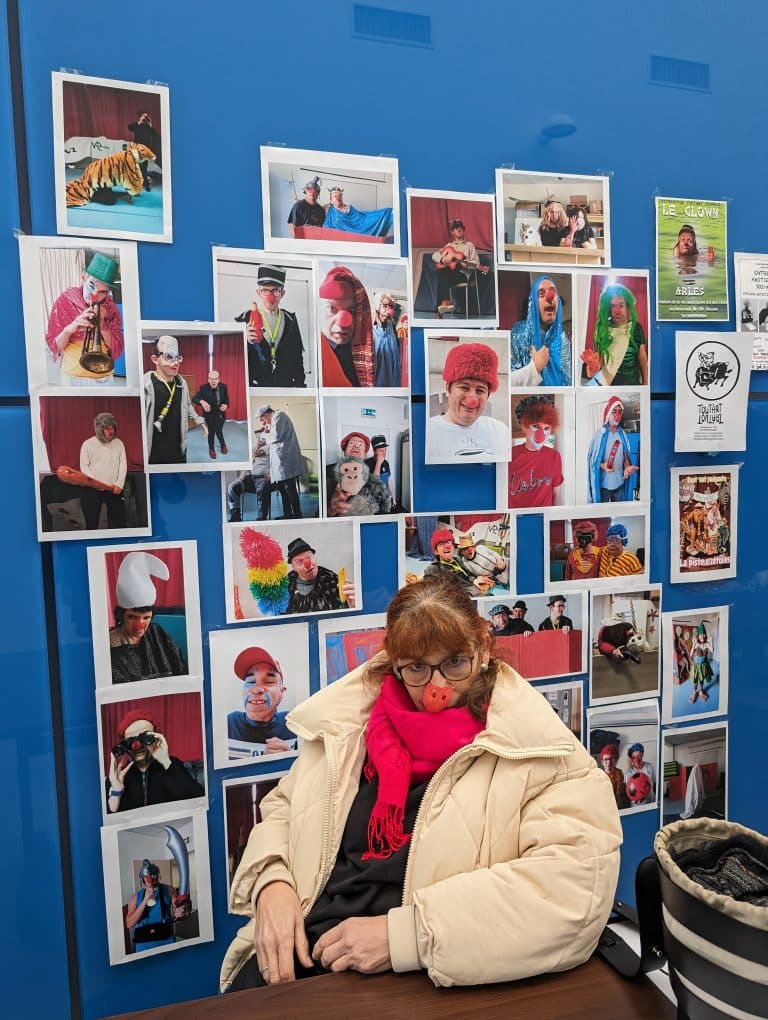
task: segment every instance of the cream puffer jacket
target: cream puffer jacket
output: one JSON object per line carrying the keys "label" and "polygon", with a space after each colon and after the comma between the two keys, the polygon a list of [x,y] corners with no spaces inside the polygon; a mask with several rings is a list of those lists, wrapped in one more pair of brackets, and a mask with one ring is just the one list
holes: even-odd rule
{"label": "cream puffer jacket", "polygon": [[[489,707],[486,728],[438,768],[423,797],[411,839],[401,907],[388,911],[389,948],[394,971],[426,968],[435,986],[468,985],[520,979],[541,973],[565,970],[584,962],[593,951],[610,912],[618,875],[621,828],[611,783],[541,695],[508,666],[502,664]],[[357,792],[365,755],[364,731],[376,694],[362,682],[363,666],[316,694],[288,715],[288,726],[305,741],[291,771],[261,803],[262,822],[255,826],[232,883],[229,909],[252,917],[231,943],[222,965],[221,986],[223,992],[253,952],[255,899],[269,882],[286,881],[297,891],[305,917],[327,882],[336,859],[349,810]]]}

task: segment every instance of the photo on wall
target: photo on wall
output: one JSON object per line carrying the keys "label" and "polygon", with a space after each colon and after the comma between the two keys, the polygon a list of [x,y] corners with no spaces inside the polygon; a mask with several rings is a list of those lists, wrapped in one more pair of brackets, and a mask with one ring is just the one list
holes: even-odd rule
{"label": "photo on wall", "polygon": [[459,335],[427,330],[424,337],[425,373],[427,383],[426,464],[509,462],[511,450],[509,391],[509,333],[493,331],[463,332]]}
{"label": "photo on wall", "polygon": [[561,591],[573,586],[582,586],[589,580],[589,590],[616,590],[627,576],[642,584],[648,585],[648,546],[650,530],[649,511],[646,506],[617,506],[616,513],[610,516],[598,516],[595,506],[580,506],[544,511],[544,575],[547,589]]}
{"label": "photo on wall", "polygon": [[628,702],[659,695],[661,674],[661,590],[660,585],[648,588],[629,585],[616,592],[591,594],[591,624],[590,703]]}
{"label": "photo on wall", "polygon": [[512,593],[500,598],[483,598],[478,601],[478,611],[487,623],[489,633],[494,642],[494,654],[516,670],[525,680],[538,680],[579,674],[587,672],[587,609],[586,592],[572,591],[567,594],[526,594],[523,598]]}
{"label": "photo on wall", "polygon": [[221,322],[237,321],[246,324],[248,386],[280,393],[306,389],[316,390],[318,382],[314,295],[314,265],[312,260],[272,254],[257,250],[213,247],[214,317]]}
{"label": "photo on wall", "polygon": [[286,715],[309,696],[309,627],[305,621],[286,625],[210,632],[212,724],[214,767],[219,769],[295,757],[297,750],[297,736],[286,723]]}
{"label": "photo on wall", "polygon": [[409,384],[410,343],[407,260],[366,260],[349,258],[342,261],[319,260],[317,264],[317,320],[319,328],[321,382],[325,389],[359,387],[408,392]]}
{"label": "photo on wall", "polygon": [[203,675],[196,542],[187,542],[139,543],[128,546],[91,546],[87,550],[94,664],[97,688],[142,682],[141,694],[145,682],[160,681],[157,691],[166,678]]}
{"label": "photo on wall", "polygon": [[493,197],[486,195],[461,192],[407,189],[411,307],[413,311],[413,325],[427,327],[450,321],[452,328],[473,327],[494,327],[498,325],[498,304]]}
{"label": "photo on wall", "polygon": [[728,722],[723,722],[679,729],[662,729],[663,765],[661,809],[661,825],[667,825],[679,820],[698,818],[728,819]]}
{"label": "photo on wall", "polygon": [[206,811],[198,810],[182,812],[160,812],[140,824],[130,823],[101,828],[101,840],[110,966],[134,962],[156,955],[211,941],[213,934],[210,869]]}
{"label": "photo on wall", "polygon": [[86,234],[94,236],[172,243],[172,232],[169,88],[163,85],[119,81],[64,72],[52,72],[54,157],[57,228],[58,234]]}
{"label": "photo on wall", "polygon": [[534,393],[522,390],[511,392],[511,462],[496,465],[496,507],[519,511],[535,511],[543,507],[573,505],[576,474],[574,463],[574,393],[569,390],[541,390]]}
{"label": "photo on wall", "polygon": [[512,169],[496,169],[496,198],[499,262],[575,266],[611,266],[610,239],[609,178],[602,176],[559,175]]}
{"label": "photo on wall", "polygon": [[736,326],[738,330],[749,333],[752,346],[751,371],[768,371],[768,255],[749,253],[734,252],[735,297],[737,310],[736,319]]}
{"label": "photo on wall", "polygon": [[149,696],[126,697],[126,691],[119,687],[97,690],[97,717],[103,816],[106,825],[123,820],[143,819],[157,814],[157,805],[165,805],[172,809],[207,807],[207,785],[201,678],[187,679],[170,678],[163,684],[162,693]]}
{"label": "photo on wall", "polygon": [[223,527],[225,593],[227,623],[237,623],[271,620],[284,616],[304,616],[335,612],[351,612],[362,608],[359,522],[349,519],[332,521],[292,521],[258,524],[234,524]]}
{"label": "photo on wall", "polygon": [[287,774],[287,769],[222,781],[222,785],[227,876],[227,903],[229,903],[233,878],[243,856],[252,828],[262,821],[261,802],[278,784],[281,778]]}
{"label": "photo on wall", "polygon": [[421,578],[446,574],[454,578],[474,598],[490,595],[509,596],[510,580],[515,576],[514,545],[510,527],[510,514],[502,512],[489,513],[439,514],[416,514],[405,517],[400,528],[400,585],[420,582]]}
{"label": "photo on wall", "polygon": [[573,344],[576,292],[573,273],[566,270],[551,272],[502,267],[499,273],[499,326],[511,331],[510,382],[512,389],[539,386],[546,388],[571,386],[573,382]]}
{"label": "photo on wall", "polygon": [[400,254],[399,175],[397,159],[275,147],[261,146],[261,175],[265,249],[271,252],[290,252],[331,256],[360,255],[367,258],[385,258]]}
{"label": "photo on wall", "polygon": [[149,472],[166,473],[170,472],[248,470],[252,463],[252,435],[249,417],[245,329],[224,323],[142,321],[140,325],[141,339],[142,395],[146,460]]}
{"label": "photo on wall", "polygon": [[329,518],[356,517],[383,519],[385,515],[408,512],[411,508],[412,478],[410,399],[405,396],[362,395],[358,393],[337,396],[323,395],[321,405],[323,443],[322,456],[326,498],[326,513]]}
{"label": "photo on wall", "polygon": [[576,475],[575,498],[579,504],[606,504],[648,502],[650,497],[650,395],[647,389],[641,390],[590,387],[576,391],[576,430],[575,439]]}
{"label": "photo on wall", "polygon": [[85,392],[97,392],[107,388],[137,388],[139,380],[137,357],[137,324],[140,317],[136,243],[114,242],[103,244],[87,239],[19,236],[19,249],[29,388],[52,386],[81,388]]}
{"label": "photo on wall", "polygon": [[355,617],[346,621],[328,620],[317,620],[318,634],[320,678],[321,687],[327,686],[372,659],[382,648],[382,643],[386,633],[386,612]]}
{"label": "photo on wall", "polygon": [[583,690],[583,684],[581,680],[553,684],[537,685],[536,689],[544,696],[562,722],[567,726],[578,740],[583,743],[584,735],[582,715],[584,703]]}
{"label": "photo on wall", "polygon": [[727,224],[728,202],[724,201],[660,197],[655,197],[656,226],[656,322],[689,321],[729,321]]}
{"label": "photo on wall", "polygon": [[682,582],[715,581],[737,576],[737,525],[739,465],[717,465],[707,469],[671,468],[670,582]]}
{"label": "photo on wall", "polygon": [[151,533],[148,485],[142,442],[141,406],[139,396],[119,395],[110,389],[109,395],[60,395],[60,390],[49,394],[31,394],[31,412],[38,541],[52,541],[145,536]]}
{"label": "photo on wall", "polygon": [[662,703],[662,721],[668,724],[726,714],[728,707],[729,679],[729,606],[722,605],[694,610],[664,613],[662,617],[662,639],[664,675],[665,679]]}
{"label": "photo on wall", "polygon": [[677,330],[675,334],[675,421],[674,452],[697,452],[708,455],[718,452],[746,451],[750,376],[753,349],[750,335],[743,332]]}
{"label": "photo on wall", "polygon": [[605,771],[611,783],[619,812],[635,814],[657,808],[659,793],[659,712],[657,699],[635,701],[629,705],[615,704],[587,709],[588,735],[588,750],[599,766]]}
{"label": "photo on wall", "polygon": [[647,270],[613,270],[609,272],[574,273],[578,312],[574,335],[578,382],[583,386],[648,386],[650,378],[649,274]]}
{"label": "photo on wall", "polygon": [[250,396],[250,419],[253,424],[253,460],[248,470],[222,473],[223,519],[229,523],[254,520],[260,521],[319,517],[322,504],[318,399],[315,393],[277,393],[261,391]]}

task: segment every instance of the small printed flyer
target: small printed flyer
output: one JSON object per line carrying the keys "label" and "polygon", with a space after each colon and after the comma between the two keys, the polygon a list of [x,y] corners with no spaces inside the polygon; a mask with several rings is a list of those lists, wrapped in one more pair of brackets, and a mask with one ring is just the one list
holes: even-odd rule
{"label": "small printed flyer", "polygon": [[657,197],[655,201],[656,211],[656,256],[657,276],[656,321],[727,321],[729,317],[727,245],[727,202]]}
{"label": "small printed flyer", "polygon": [[752,371],[768,371],[768,254],[734,253],[735,294],[737,305],[737,327],[739,331],[751,334],[752,350]]}
{"label": "small printed flyer", "polygon": [[738,465],[717,466],[707,470],[694,470],[687,468],[671,468],[671,498],[672,518],[671,527],[670,582],[682,582],[714,581],[735,577],[737,573],[736,547],[737,543]]}
{"label": "small printed flyer", "polygon": [[746,426],[751,349],[749,338],[738,332],[726,333],[687,331],[676,331],[676,346],[675,452],[741,451],[746,449]]}

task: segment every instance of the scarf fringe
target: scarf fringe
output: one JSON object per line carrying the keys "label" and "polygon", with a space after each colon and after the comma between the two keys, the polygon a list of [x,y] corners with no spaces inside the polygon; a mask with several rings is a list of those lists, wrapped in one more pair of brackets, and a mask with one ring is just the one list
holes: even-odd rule
{"label": "scarf fringe", "polygon": [[409,842],[411,834],[403,833],[404,813],[403,808],[393,804],[381,805],[376,803],[369,819],[368,828],[368,850],[362,856],[362,860],[377,859],[386,859]]}

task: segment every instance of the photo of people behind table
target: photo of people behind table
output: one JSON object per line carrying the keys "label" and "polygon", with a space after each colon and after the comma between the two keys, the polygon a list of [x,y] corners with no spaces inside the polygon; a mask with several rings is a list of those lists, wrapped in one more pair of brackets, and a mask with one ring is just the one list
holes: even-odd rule
{"label": "photo of people behind table", "polygon": [[140,824],[117,825],[101,829],[101,835],[110,965],[117,965],[212,940],[213,932],[207,822],[205,811],[191,812],[164,812]]}
{"label": "photo of people behind table", "polygon": [[549,273],[537,270],[503,268],[499,273],[499,326],[511,330],[510,382],[511,388],[536,386],[551,387],[571,386],[573,382],[573,357],[572,346],[575,290],[572,273],[563,271]]}
{"label": "photo of people behind table", "polygon": [[323,457],[328,517],[376,516],[410,511],[412,486],[410,403],[409,398],[390,396],[327,395],[322,398]]}
{"label": "photo of people behind table", "polygon": [[499,332],[465,333],[461,336],[425,331],[425,367],[427,382],[426,464],[509,461],[511,447],[509,424],[509,334]]}
{"label": "photo of people behind table", "polygon": [[315,389],[318,384],[316,350],[313,264],[311,260],[281,256],[279,260],[262,251],[213,247],[214,316],[219,322],[236,321],[245,324],[247,339],[248,386],[275,389]]}
{"label": "photo of people behind table", "polygon": [[498,321],[497,283],[493,199],[486,195],[408,189],[409,249],[414,325],[429,326],[445,320],[456,326],[496,326]]}
{"label": "photo of people behind table", "polygon": [[265,524],[234,524],[224,528],[224,569],[228,624],[286,616],[351,611],[363,608],[360,569],[359,523],[350,519],[333,521],[294,521]]}
{"label": "photo of people behind table", "polygon": [[138,272],[135,243],[126,242],[101,245],[91,240],[20,236],[19,245],[29,386],[95,387],[93,388],[138,386],[137,348],[136,342],[139,313]]}
{"label": "photo of people behind table", "polygon": [[614,593],[593,594],[591,600],[591,674],[590,703],[625,702],[658,695],[660,687],[661,601],[661,588],[633,588]]}
{"label": "photo of people behind table", "polygon": [[659,760],[659,712],[657,700],[649,699],[626,705],[609,705],[587,709],[588,729],[588,750],[610,780],[619,811],[636,813],[654,808],[658,804]]}
{"label": "photo of people behind table", "polygon": [[266,250],[324,254],[358,254],[368,258],[388,257],[400,252],[398,185],[398,161],[394,159],[261,146],[262,193],[265,246]]}
{"label": "photo of people behind table", "polygon": [[315,395],[273,396],[260,393],[250,397],[250,419],[253,424],[253,459],[249,469],[234,473],[227,472],[222,475],[222,491],[225,507],[225,521],[230,522],[311,518],[319,516],[321,503],[318,401]]}
{"label": "photo of people behind table", "polygon": [[141,406],[138,396],[119,396],[111,392],[108,396],[31,396],[35,476],[37,484],[38,540],[52,540],[149,535],[148,483],[142,447]]}
{"label": "photo of people behind table", "polygon": [[591,266],[610,266],[610,228],[608,178],[539,173],[508,169],[496,169],[497,224],[500,262],[531,263],[546,265]]}
{"label": "photo of people behind table", "polygon": [[585,592],[573,591],[566,595],[559,593],[551,595],[539,594],[520,596],[509,594],[502,598],[485,598],[478,601],[478,610],[487,623],[488,631],[494,642],[495,654],[514,668],[527,680],[537,680],[586,672],[586,631],[587,609]]}
{"label": "photo of people behind table", "polygon": [[92,547],[87,550],[96,686],[101,687],[182,676],[202,674],[202,658],[196,546],[193,542],[138,544],[127,547]]}
{"label": "photo of people behind table", "polygon": [[576,484],[575,498],[578,503],[631,503],[649,499],[649,456],[650,398],[647,390],[595,388],[576,390]]}
{"label": "photo of people behind table", "polygon": [[560,390],[531,392],[519,390],[511,393],[511,462],[497,465],[496,474],[496,506],[519,510],[532,510],[537,508],[572,504],[575,481],[573,442],[574,400],[573,393]]}
{"label": "photo of people behind table", "polygon": [[210,632],[212,691],[212,728],[215,768],[224,768],[247,764],[263,757],[273,761],[294,756],[298,739],[285,722],[287,714],[309,696],[309,677],[307,667],[309,652],[309,630],[307,622],[275,626]]}
{"label": "photo of people behind table", "polygon": [[510,530],[510,515],[505,513],[480,514],[468,513],[464,514],[416,514],[405,517],[401,530],[400,581],[409,584],[417,582],[423,577],[448,574],[475,598],[491,594],[509,595],[510,578],[514,576],[514,555]]}
{"label": "photo of people behind table", "polygon": [[61,234],[85,234],[170,243],[172,238],[170,155],[169,91],[166,85],[129,83],[54,71],[52,77],[57,229]]}
{"label": "photo of people behind table", "polygon": [[248,469],[252,460],[244,331],[214,323],[144,322],[141,327],[142,396],[145,419],[145,442],[149,472],[225,470],[227,466]]}
{"label": "photo of people behind table", "polygon": [[661,824],[666,825],[676,821],[698,818],[728,819],[728,791],[727,784],[728,766],[728,723],[724,722],[662,731],[663,761],[661,809]]}
{"label": "photo of people behind table", "polygon": [[320,362],[322,385],[327,388],[369,387],[407,389],[409,384],[410,342],[406,260],[376,261],[347,259],[343,262],[320,260],[317,265],[317,321],[319,325]]}
{"label": "photo of people behind table", "polygon": [[577,326],[575,330],[577,377],[582,386],[648,386],[650,377],[650,334],[648,272],[639,270],[615,270],[610,273],[574,273],[577,298]]}
{"label": "photo of people behind table", "polygon": [[152,815],[155,805],[191,801],[190,807],[206,806],[206,776],[202,694],[198,681],[170,679],[163,686],[163,694],[112,701],[112,692],[101,692],[98,697],[104,821],[115,820],[120,813]]}
{"label": "photo of people behind table", "polygon": [[562,512],[550,511],[544,514],[545,575],[552,586],[560,587],[591,581],[590,588],[616,586],[616,579],[628,576],[647,579],[646,552],[648,544],[648,513],[646,508],[634,510],[619,508],[621,513],[610,517],[598,516],[591,507],[576,507],[566,517]]}

